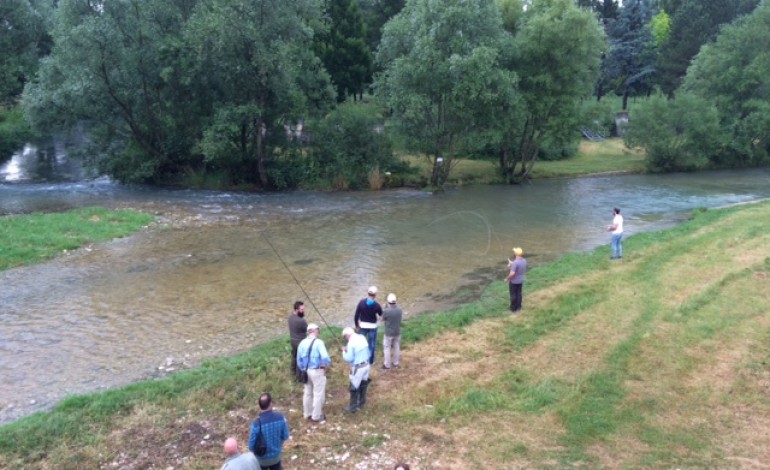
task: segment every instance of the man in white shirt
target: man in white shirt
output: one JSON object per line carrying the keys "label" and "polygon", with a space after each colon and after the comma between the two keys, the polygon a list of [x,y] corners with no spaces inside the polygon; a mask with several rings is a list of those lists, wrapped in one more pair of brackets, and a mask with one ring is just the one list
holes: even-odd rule
{"label": "man in white shirt", "polygon": [[621,212],[619,208],[613,208],[613,223],[607,226],[607,230],[611,232],[611,259],[622,259],[623,257],[622,245],[623,227],[623,218],[620,212]]}

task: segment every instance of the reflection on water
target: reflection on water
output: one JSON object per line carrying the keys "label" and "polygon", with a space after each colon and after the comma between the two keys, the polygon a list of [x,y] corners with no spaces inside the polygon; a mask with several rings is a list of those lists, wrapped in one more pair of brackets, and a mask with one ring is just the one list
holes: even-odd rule
{"label": "reflection on water", "polygon": [[[711,207],[768,197],[770,173],[762,171],[685,175],[601,177],[543,181],[523,186],[474,187],[433,195],[411,190],[370,193],[296,193],[261,195],[119,187],[106,180],[59,184],[0,184],[0,213],[93,205],[144,210],[157,215],[162,225],[131,237],[82,249],[41,265],[0,272],[0,420],[6,421],[53,403],[68,394],[99,390],[158,375],[165,363],[196,365],[202,358],[235,353],[286,332],[285,321],[293,302],[304,297],[291,275],[295,275],[328,322],[342,327],[350,322],[356,302],[372,283],[384,294],[394,291],[409,314],[438,309],[454,302],[456,291],[478,291],[479,286],[503,278],[512,245],[522,245],[532,266],[567,252],[588,249],[609,242],[604,226],[611,221],[613,206],[622,207],[628,233],[671,227],[695,207]],[[317,313],[308,307],[308,320],[322,322]],[[278,255],[289,265],[289,274]]]}

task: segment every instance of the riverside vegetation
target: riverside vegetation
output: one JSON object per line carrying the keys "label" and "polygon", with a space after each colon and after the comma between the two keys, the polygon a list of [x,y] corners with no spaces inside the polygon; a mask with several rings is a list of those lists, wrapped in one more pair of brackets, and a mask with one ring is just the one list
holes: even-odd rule
{"label": "riverside vegetation", "polygon": [[502,281],[491,284],[477,301],[449,311],[416,316],[404,324],[402,369],[376,372],[366,410],[351,416],[341,412],[347,393],[347,375],[338,358],[338,329],[323,329],[322,335],[336,360],[329,376],[326,425],[314,426],[302,419],[301,386],[287,378],[289,344],[285,337],[263,344],[241,355],[205,361],[200,368],[106,392],[66,399],[50,412],[39,413],[0,428],[0,468],[216,468],[223,462],[221,444],[228,435],[246,442],[250,422],[258,413],[257,398],[262,391],[272,392],[278,408],[288,417],[293,437],[285,444],[284,460],[286,468],[389,468],[395,461],[406,460],[416,468],[757,468],[770,459],[770,416],[770,321],[765,304],[770,293],[770,202],[695,212],[690,220],[670,230],[635,235],[625,241],[625,260],[611,263],[607,245],[588,253],[573,253],[529,271],[523,313],[513,316],[507,312],[507,293]]}

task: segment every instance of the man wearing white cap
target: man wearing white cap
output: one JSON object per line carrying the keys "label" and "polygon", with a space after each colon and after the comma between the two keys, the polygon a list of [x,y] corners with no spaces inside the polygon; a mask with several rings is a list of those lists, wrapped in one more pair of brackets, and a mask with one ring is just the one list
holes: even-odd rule
{"label": "man wearing white cap", "polygon": [[324,343],[319,337],[320,328],[316,323],[310,323],[307,328],[307,337],[299,344],[297,356],[297,366],[300,371],[307,371],[308,379],[304,386],[303,405],[303,413],[304,417],[320,424],[325,423],[325,417],[323,413],[323,407],[325,403],[326,370],[330,365],[331,361]]}
{"label": "man wearing white cap", "polygon": [[349,388],[350,394],[350,405],[344,410],[353,413],[365,405],[366,401],[366,394],[370,380],[369,377],[370,366],[368,361],[369,353],[369,346],[364,336],[356,333],[351,327],[346,327],[343,331],[343,337],[348,341],[347,346],[342,347],[343,358],[351,367],[351,371],[349,375],[350,384]]}
{"label": "man wearing white cap", "polygon": [[368,296],[360,301],[357,306],[355,313],[354,320],[356,328],[366,339],[369,349],[369,364],[373,365],[375,361],[376,343],[377,339],[378,317],[382,317],[383,312],[379,303],[375,300],[378,290],[376,286],[371,286],[368,290]]}
{"label": "man wearing white cap", "polygon": [[[382,369],[399,368],[400,352],[401,325],[403,313],[402,309],[396,305],[397,299],[395,293],[390,293],[387,297],[387,304],[383,312],[382,319],[385,326],[383,341],[384,361]],[[391,363],[391,349],[393,354]]]}

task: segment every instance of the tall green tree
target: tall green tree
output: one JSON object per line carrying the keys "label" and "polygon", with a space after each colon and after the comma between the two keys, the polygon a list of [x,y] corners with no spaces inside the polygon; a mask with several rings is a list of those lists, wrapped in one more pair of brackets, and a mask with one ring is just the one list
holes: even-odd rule
{"label": "tall green tree", "polygon": [[377,93],[391,109],[393,121],[411,149],[425,154],[432,160],[431,186],[441,188],[448,177],[458,155],[481,147],[486,141],[488,132],[502,103],[512,101],[515,90],[515,75],[501,66],[499,53],[503,37],[502,20],[493,0],[466,1],[462,0],[414,0],[407,3],[403,10],[385,25],[377,60],[384,70],[376,82]]}
{"label": "tall green tree", "polygon": [[50,56],[43,60],[37,78],[26,88],[23,103],[28,115],[38,128],[65,127],[80,121],[87,121],[92,129],[92,142],[102,157],[99,162],[103,170],[123,181],[157,181],[167,175],[177,173],[190,164],[190,150],[197,136],[199,112],[191,107],[191,100],[180,99],[194,94],[185,81],[180,79],[178,57],[183,56],[182,29],[195,4],[195,0],[125,0],[121,1],[61,0],[58,5],[53,36],[55,45]]}
{"label": "tall green tree", "polygon": [[573,0],[540,0],[528,8],[508,50],[513,54],[505,65],[520,77],[518,88],[521,101],[505,107],[499,115],[503,130],[501,135],[499,160],[502,173],[509,183],[517,183],[527,178],[537,160],[539,151],[545,142],[558,146],[575,139],[581,100],[590,96],[599,74],[599,52],[604,48],[604,35],[593,14],[575,5]]}
{"label": "tall green tree", "polygon": [[721,166],[745,166],[767,164],[770,160],[770,52],[770,2],[764,0],[750,15],[742,17],[722,29],[714,43],[703,46],[687,72],[682,89],[693,93],[713,103],[719,111],[721,124],[729,136],[723,153],[713,152],[714,163]]}
{"label": "tall green tree", "polygon": [[198,57],[193,74],[197,82],[208,82],[213,94],[213,114],[204,131],[204,135],[199,147],[210,165],[231,169],[231,175],[247,182],[255,182],[270,189],[269,166],[275,148],[280,145],[285,132],[284,126],[293,124],[316,107],[327,108],[333,95],[328,76],[309,46],[313,36],[312,24],[320,20],[322,8],[317,0],[298,0],[290,2],[277,2],[270,0],[203,0],[186,32],[186,39]]}
{"label": "tall green tree", "polygon": [[35,73],[39,58],[45,53],[48,42],[48,37],[44,18],[33,7],[29,0],[3,0],[0,4],[0,57],[0,105],[12,104],[19,98],[25,84]]}
{"label": "tall green tree", "polygon": [[351,95],[355,99],[362,94],[372,75],[372,53],[366,42],[366,28],[357,0],[325,0],[325,16],[327,24],[320,31],[315,39],[315,48],[317,53],[331,77],[337,92],[337,101],[341,102]]}
{"label": "tall green tree", "polygon": [[652,75],[655,71],[655,45],[653,36],[649,26],[653,14],[645,1],[639,0],[628,0],[624,5],[617,20],[608,26],[607,30],[610,46],[609,52],[602,63],[601,88],[605,90],[611,90],[622,97],[622,109],[627,110],[628,97],[643,94],[649,94],[652,89]]}
{"label": "tall green tree", "polygon": [[672,96],[681,83],[693,58],[698,52],[702,45],[713,40],[722,25],[729,23],[739,16],[750,13],[756,6],[760,0],[726,0],[714,1],[692,0],[680,0],[671,14],[671,26],[670,37],[662,47],[657,63],[656,82],[667,95]]}
{"label": "tall green tree", "polygon": [[374,52],[378,49],[382,33],[382,28],[388,21],[402,10],[405,4],[405,0],[357,0],[366,26],[366,39],[369,50]]}

